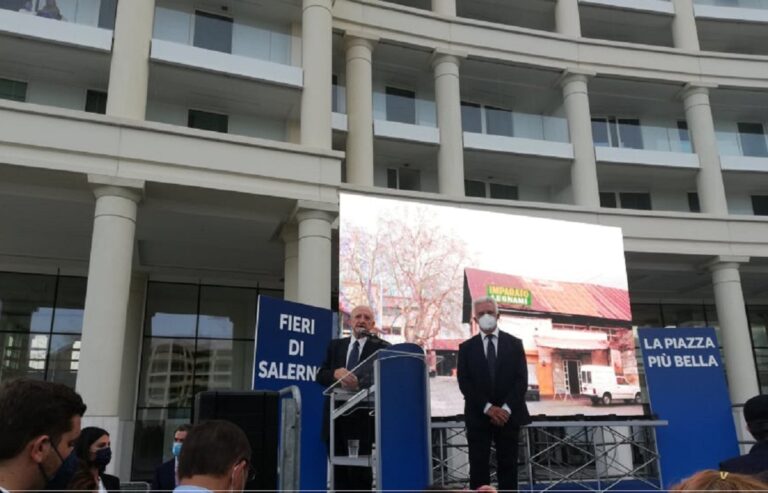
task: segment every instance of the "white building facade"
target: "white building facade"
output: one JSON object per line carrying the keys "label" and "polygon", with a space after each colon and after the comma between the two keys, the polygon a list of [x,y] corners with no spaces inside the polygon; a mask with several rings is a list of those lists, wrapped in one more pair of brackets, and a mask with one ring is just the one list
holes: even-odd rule
{"label": "white building facade", "polygon": [[[264,294],[329,308],[336,304],[338,195],[343,191],[461,205],[483,210],[619,226],[623,229],[633,311],[636,326],[717,326],[736,418],[740,422],[740,404],[768,386],[768,142],[768,2],[759,0],[273,0],[265,3],[248,0],[0,0],[0,380],[25,375],[74,385],[89,405],[87,423],[109,429],[115,451],[113,469],[123,479],[146,479],[169,453],[174,426],[189,420],[194,393],[208,389],[250,388],[257,295]],[[589,238],[562,238],[564,247]]]}

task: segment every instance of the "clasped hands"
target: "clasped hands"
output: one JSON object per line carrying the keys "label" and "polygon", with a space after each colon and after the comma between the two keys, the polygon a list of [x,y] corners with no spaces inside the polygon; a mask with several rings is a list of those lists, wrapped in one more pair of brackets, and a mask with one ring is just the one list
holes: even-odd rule
{"label": "clasped hands", "polygon": [[345,368],[339,368],[335,370],[333,375],[335,380],[341,380],[342,388],[349,390],[356,390],[358,387],[358,380],[357,376]]}
{"label": "clasped hands", "polygon": [[505,425],[509,419],[510,413],[504,409],[498,406],[491,405],[486,412],[486,415],[488,415],[493,425],[501,427]]}

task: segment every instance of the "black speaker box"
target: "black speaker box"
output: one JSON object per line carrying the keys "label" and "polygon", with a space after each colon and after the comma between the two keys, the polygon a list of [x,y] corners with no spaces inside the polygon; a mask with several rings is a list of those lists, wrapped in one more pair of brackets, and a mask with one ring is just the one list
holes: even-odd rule
{"label": "black speaker box", "polygon": [[216,419],[227,420],[239,426],[247,436],[252,450],[252,466],[256,471],[256,478],[245,486],[247,490],[274,491],[278,489],[279,406],[279,393],[272,391],[207,391],[196,394],[193,419],[194,424]]}

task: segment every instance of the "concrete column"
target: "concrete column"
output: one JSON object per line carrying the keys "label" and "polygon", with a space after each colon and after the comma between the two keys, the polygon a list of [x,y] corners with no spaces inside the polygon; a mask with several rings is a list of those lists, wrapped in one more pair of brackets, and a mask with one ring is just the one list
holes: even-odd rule
{"label": "concrete column", "polygon": [[[730,398],[734,406],[742,405],[760,391],[755,364],[752,354],[752,345],[739,271],[739,264],[749,262],[749,257],[719,257],[708,265],[712,273],[714,294],[724,355]],[[734,407],[734,414],[737,430],[743,430],[741,408]]]}
{"label": "concrete column", "polygon": [[700,164],[700,169],[697,176],[697,188],[702,212],[711,214],[728,215],[728,210],[721,168],[720,157],[709,98],[709,88],[690,84],[685,87],[683,94],[686,117],[694,149],[698,156]]}
{"label": "concrete column", "polygon": [[332,149],[332,131],[331,127],[332,105],[332,0],[303,0],[302,31],[302,61],[304,81],[301,103],[301,144],[324,149]]}
{"label": "concrete column", "polygon": [[112,179],[98,176],[89,176],[89,181],[95,188],[96,203],[81,342],[81,348],[76,388],[88,406],[86,425],[99,426],[109,431],[117,447],[113,468],[122,470],[125,459],[121,454],[131,452],[123,447],[132,439],[132,420],[135,407],[135,383],[138,360],[141,317],[134,312],[144,304],[134,296],[133,310],[129,314],[135,227],[137,208],[144,185],[144,181]]}
{"label": "concrete column", "polygon": [[440,136],[440,144],[438,152],[438,184],[440,193],[457,197],[464,197],[464,191],[463,136],[461,114],[461,101],[459,75],[459,63],[463,55],[441,52],[436,52],[433,57],[432,66],[434,71],[437,118]]}
{"label": "concrete column", "polygon": [[141,120],[145,119],[148,89],[150,48],[153,31],[155,4],[155,0],[131,0],[118,2],[115,24],[106,113],[113,116]]}
{"label": "concrete column", "polygon": [[372,56],[377,39],[355,34],[347,33],[344,38],[344,43],[346,51],[346,68],[347,86],[346,97],[348,126],[346,158],[347,182],[358,185],[373,186],[374,182],[374,154]]}
{"label": "concrete column", "polygon": [[298,301],[299,266],[298,262],[299,254],[298,228],[295,223],[290,223],[283,226],[280,236],[284,244],[284,299],[288,301]]}
{"label": "concrete column", "polygon": [[578,0],[557,0],[555,8],[556,31],[561,34],[573,37],[581,37],[580,15],[579,10]]}
{"label": "concrete column", "polygon": [[672,0],[675,12],[672,25],[674,45],[676,48],[693,51],[699,51],[700,49],[694,11],[693,0]]}
{"label": "concrete column", "polygon": [[456,0],[432,0],[432,11],[437,14],[445,16],[450,16],[455,17],[457,12],[456,5]]}
{"label": "concrete column", "polygon": [[324,210],[300,209],[296,215],[298,226],[298,302],[306,304],[330,309],[331,297],[331,224],[334,218],[333,214]]}
{"label": "concrete column", "polygon": [[589,207],[599,207],[599,190],[594,145],[592,133],[590,108],[587,87],[588,77],[595,74],[566,71],[561,80],[564,102],[571,142],[574,150],[574,159],[571,169],[571,184],[574,204]]}

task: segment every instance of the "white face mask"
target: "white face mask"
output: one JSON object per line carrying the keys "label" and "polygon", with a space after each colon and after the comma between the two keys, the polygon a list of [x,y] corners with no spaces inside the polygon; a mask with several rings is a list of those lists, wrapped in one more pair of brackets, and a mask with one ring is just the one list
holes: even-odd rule
{"label": "white face mask", "polygon": [[492,331],[496,328],[497,323],[497,319],[494,315],[488,314],[484,314],[478,319],[478,323],[481,329],[482,330],[487,332]]}

